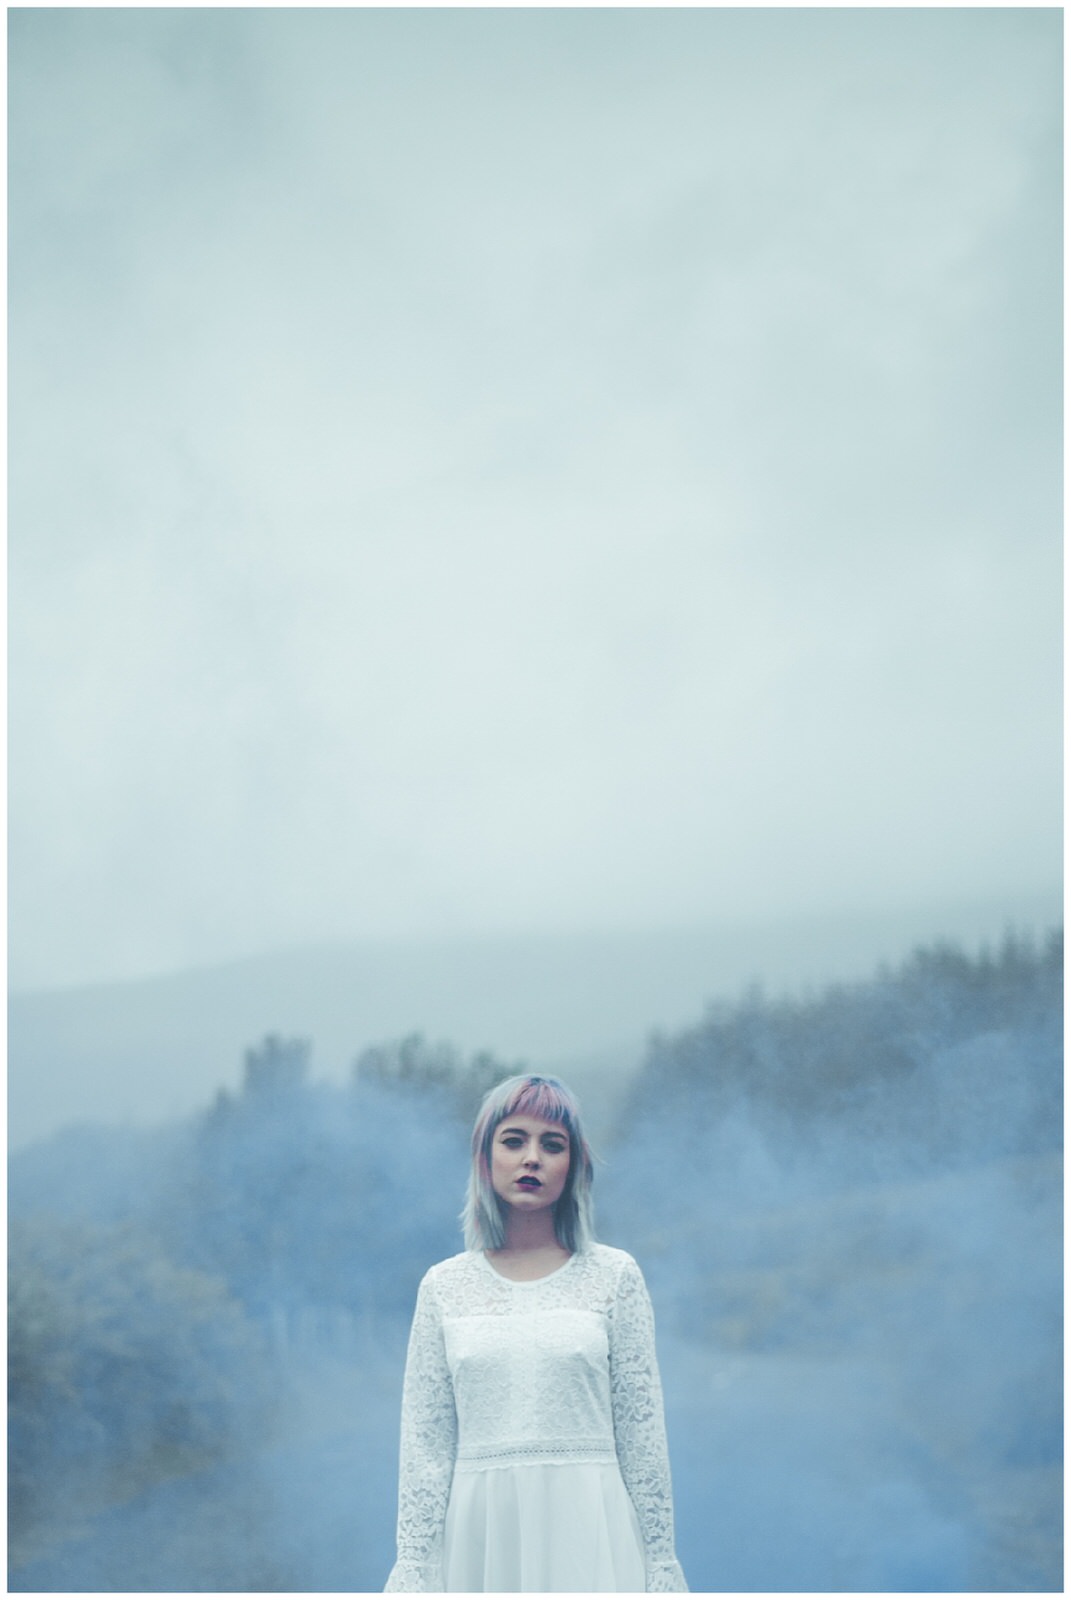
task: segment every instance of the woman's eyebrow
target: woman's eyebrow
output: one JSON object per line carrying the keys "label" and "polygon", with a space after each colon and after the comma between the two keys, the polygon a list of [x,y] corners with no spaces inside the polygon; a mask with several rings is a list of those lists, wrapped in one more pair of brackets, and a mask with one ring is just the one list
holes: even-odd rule
{"label": "woman's eyebrow", "polygon": [[[567,1141],[569,1135],[563,1130],[548,1130],[539,1137]],[[519,1127],[503,1126],[498,1131],[500,1135],[515,1134],[527,1138],[527,1130]]]}

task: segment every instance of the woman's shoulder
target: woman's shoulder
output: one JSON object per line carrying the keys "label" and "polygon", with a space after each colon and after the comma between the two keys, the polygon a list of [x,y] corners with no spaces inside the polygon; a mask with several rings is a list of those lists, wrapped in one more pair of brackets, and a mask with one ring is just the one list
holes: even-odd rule
{"label": "woman's shoulder", "polygon": [[632,1275],[640,1275],[640,1270],[633,1256],[623,1249],[599,1243],[593,1242],[586,1247],[584,1255],[589,1257],[594,1268],[617,1281],[623,1274]]}
{"label": "woman's shoulder", "polygon": [[433,1265],[426,1272],[420,1286],[445,1287],[464,1281],[481,1271],[481,1258],[479,1253],[474,1251],[462,1251]]}
{"label": "woman's shoulder", "polygon": [[618,1267],[630,1262],[634,1264],[634,1258],[625,1250],[599,1242],[592,1242],[586,1247],[594,1258],[606,1265],[613,1265]]}

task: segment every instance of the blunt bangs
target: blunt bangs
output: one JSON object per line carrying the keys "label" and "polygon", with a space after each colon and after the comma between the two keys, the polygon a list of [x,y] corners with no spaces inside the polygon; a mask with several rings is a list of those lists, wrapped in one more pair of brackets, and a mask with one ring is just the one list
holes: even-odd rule
{"label": "blunt bangs", "polygon": [[510,1115],[527,1115],[560,1125],[569,1135],[570,1165],[565,1187],[554,1211],[555,1233],[559,1243],[571,1251],[580,1251],[594,1239],[590,1190],[593,1176],[592,1154],[582,1128],[579,1105],[574,1095],[557,1078],[521,1074],[493,1087],[484,1097],[472,1132],[472,1165],[462,1223],[467,1250],[500,1249],[505,1241],[505,1218],[502,1204],[491,1183],[491,1152],[495,1129]]}
{"label": "blunt bangs", "polygon": [[509,1097],[501,1112],[501,1118],[517,1114],[532,1116],[546,1121],[559,1123],[571,1132],[571,1126],[576,1120],[576,1108],[574,1100],[563,1085],[552,1079],[534,1078],[523,1080],[517,1090]]}

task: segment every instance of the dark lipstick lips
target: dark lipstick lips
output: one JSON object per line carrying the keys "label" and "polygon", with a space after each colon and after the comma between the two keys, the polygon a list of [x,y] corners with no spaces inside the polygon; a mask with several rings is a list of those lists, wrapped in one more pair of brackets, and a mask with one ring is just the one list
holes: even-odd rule
{"label": "dark lipstick lips", "polygon": [[533,1177],[526,1176],[518,1179],[517,1182],[525,1186],[536,1187],[541,1186],[541,1181]]}

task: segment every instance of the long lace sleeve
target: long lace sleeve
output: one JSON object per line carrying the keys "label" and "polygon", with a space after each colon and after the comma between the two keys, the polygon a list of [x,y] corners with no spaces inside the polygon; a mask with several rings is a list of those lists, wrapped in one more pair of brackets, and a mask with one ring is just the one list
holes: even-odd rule
{"label": "long lace sleeve", "polygon": [[383,1592],[443,1592],[442,1559],[443,1530],[456,1453],[457,1427],[453,1390],[445,1353],[441,1316],[433,1285],[428,1274],[420,1285],[408,1348],[403,1390],[397,1534],[397,1560]]}
{"label": "long lace sleeve", "polygon": [[643,1277],[636,1263],[629,1259],[622,1269],[610,1320],[610,1365],[612,1406],[616,1447],[622,1475],[637,1513],[645,1547],[647,1592],[687,1592],[687,1584],[675,1554],[671,1484],[661,1385],[655,1350],[653,1310]]}

